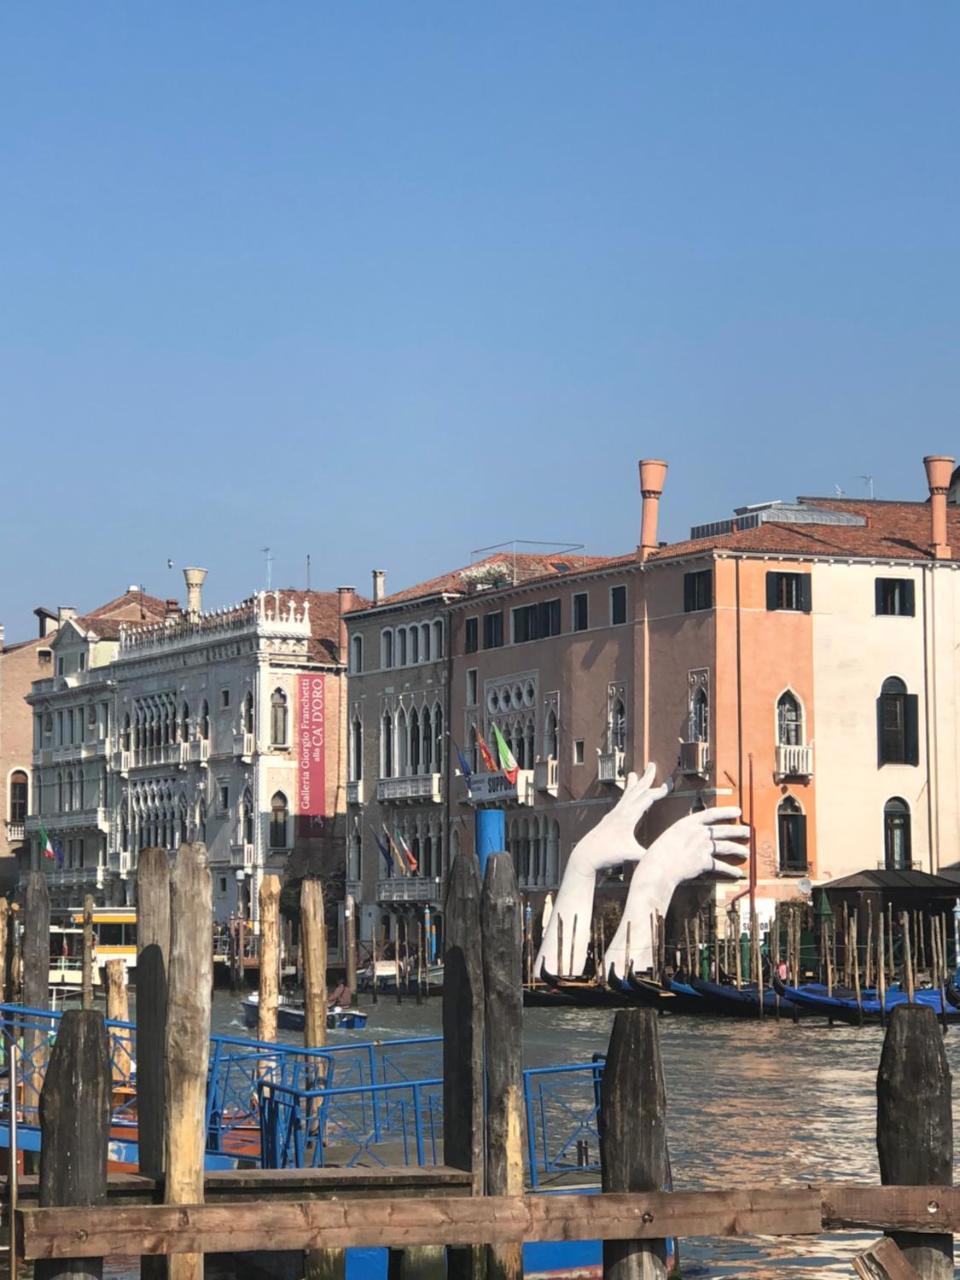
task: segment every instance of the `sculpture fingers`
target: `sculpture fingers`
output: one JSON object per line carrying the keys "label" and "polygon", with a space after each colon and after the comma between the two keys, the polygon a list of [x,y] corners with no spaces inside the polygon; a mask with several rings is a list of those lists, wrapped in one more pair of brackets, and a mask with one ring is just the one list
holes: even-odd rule
{"label": "sculpture fingers", "polygon": [[737,862],[742,862],[746,860],[748,851],[740,844],[733,841],[720,839],[715,842],[712,848],[713,853],[728,857]]}
{"label": "sculpture fingers", "polygon": [[711,826],[706,834],[711,835],[715,840],[732,839],[745,840],[750,838],[751,828],[743,824],[720,824],[715,826]]}
{"label": "sculpture fingers", "polygon": [[684,821],[691,821],[701,825],[708,825],[740,818],[742,811],[739,806],[719,806],[706,809],[690,815]]}
{"label": "sculpture fingers", "polygon": [[730,865],[714,857],[712,860],[712,869],[714,873],[725,878],[737,880],[745,878],[745,872],[739,868]]}

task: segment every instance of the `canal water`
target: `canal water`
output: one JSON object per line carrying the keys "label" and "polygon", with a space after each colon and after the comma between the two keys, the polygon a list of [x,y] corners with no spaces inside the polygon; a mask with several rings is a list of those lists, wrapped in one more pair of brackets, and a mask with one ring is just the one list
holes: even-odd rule
{"label": "canal water", "polygon": [[[829,1181],[880,1181],[875,1144],[875,1083],[882,1041],[880,1028],[829,1027],[816,1022],[714,1020],[664,1016],[659,1023],[668,1103],[668,1132],[675,1189],[719,1188]],[[851,1256],[877,1237],[846,1233],[818,1238],[685,1240],[680,1247],[684,1277],[746,1277],[763,1280],[788,1274],[793,1280],[852,1275]],[[603,1010],[528,1009],[523,1017],[525,1066],[586,1062],[607,1046],[615,1012]],[[331,1040],[367,1040],[440,1034],[441,1001],[438,996],[421,1004],[381,997],[377,1005],[362,1001],[370,1017],[364,1032],[331,1032]],[[214,1001],[214,1031],[243,1035],[239,998],[218,991]],[[952,1028],[945,1041],[955,1082],[960,1071],[960,1032]]]}

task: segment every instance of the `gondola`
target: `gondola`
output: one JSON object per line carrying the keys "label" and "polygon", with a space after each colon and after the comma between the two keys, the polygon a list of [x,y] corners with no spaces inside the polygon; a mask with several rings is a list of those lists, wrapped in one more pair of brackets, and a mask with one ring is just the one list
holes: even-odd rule
{"label": "gondola", "polygon": [[[908,993],[900,988],[888,990],[882,1006],[875,992],[861,993],[860,1001],[850,996],[827,995],[824,988],[790,987],[774,976],[774,987],[787,999],[810,1012],[852,1025],[877,1025],[897,1007],[910,1002]],[[960,1008],[953,1008],[948,994],[946,1011],[938,989],[922,989],[915,992],[914,1003],[930,1007],[938,1017],[945,1017],[947,1021],[960,1021]]]}
{"label": "gondola", "polygon": [[601,1008],[606,1007],[617,1008],[626,1007],[633,1003],[628,994],[619,988],[601,984],[591,979],[577,978],[564,978],[550,973],[546,968],[541,967],[541,978],[547,988],[565,998],[565,1002],[577,1007]]}
{"label": "gondola", "polygon": [[626,981],[640,1003],[644,1003],[651,999],[655,990],[659,1000],[652,1006],[667,1012],[701,1014],[706,1012],[700,995],[686,982],[679,976],[664,979],[660,984],[639,976],[631,970]]}
{"label": "gondola", "polygon": [[[727,1017],[756,1018],[760,1017],[760,1003],[757,985],[750,983],[738,988],[732,984],[714,982],[694,977],[691,981],[691,987],[700,997],[706,1007],[704,1011]],[[795,1017],[801,1014],[802,1010],[775,988],[764,986],[762,1001],[764,1016]]]}

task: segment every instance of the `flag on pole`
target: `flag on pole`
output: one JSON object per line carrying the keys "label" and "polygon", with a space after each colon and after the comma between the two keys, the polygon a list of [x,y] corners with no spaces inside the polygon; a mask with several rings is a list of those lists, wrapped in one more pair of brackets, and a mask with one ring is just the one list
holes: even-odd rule
{"label": "flag on pole", "polygon": [[461,773],[465,780],[469,789],[472,774],[472,770],[466,758],[454,739],[454,746]]}
{"label": "flag on pole", "polygon": [[387,841],[388,847],[395,864],[401,875],[409,874],[407,864],[385,824],[382,824],[382,829]]}
{"label": "flag on pole", "polygon": [[478,729],[477,734],[477,741],[481,756],[488,771],[492,773],[498,772],[498,767],[488,746],[482,735]]}
{"label": "flag on pole", "polygon": [[409,846],[401,833],[398,829],[396,834],[405,858],[411,872],[415,874],[419,871],[418,863]]}
{"label": "flag on pole", "polygon": [[388,874],[393,874],[394,870],[394,862],[389,848],[371,827],[371,832],[379,851],[384,859],[386,863]]}
{"label": "flag on pole", "polygon": [[42,856],[51,859],[56,859],[57,853],[49,836],[42,824],[40,824],[39,831],[41,852]]}
{"label": "flag on pole", "polygon": [[516,784],[518,773],[518,764],[508,744],[496,724],[492,724],[493,734],[499,757],[502,770],[512,785]]}

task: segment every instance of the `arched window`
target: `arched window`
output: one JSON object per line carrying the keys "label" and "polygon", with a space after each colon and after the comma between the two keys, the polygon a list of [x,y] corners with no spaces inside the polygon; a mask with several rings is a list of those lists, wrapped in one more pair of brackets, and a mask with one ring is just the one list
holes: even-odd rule
{"label": "arched window", "polygon": [[242,715],[244,732],[250,734],[254,733],[254,701],[252,692],[248,691],[244,698]]}
{"label": "arched window", "polygon": [[350,781],[362,781],[363,771],[363,728],[361,718],[357,715],[352,722],[350,760]]}
{"label": "arched window", "polygon": [[691,703],[690,714],[690,740],[697,742],[709,742],[709,710],[707,693],[703,686],[698,686],[694,693]]}
{"label": "arched window", "polygon": [[800,746],[804,744],[804,729],[802,708],[797,698],[790,691],[786,691],[779,698],[777,704],[777,736],[778,745],[791,746]]}
{"label": "arched window", "polygon": [[409,773],[416,774],[420,772],[421,756],[420,725],[418,713],[415,708],[410,711],[409,722]]}
{"label": "arched window", "polygon": [[614,700],[611,716],[611,743],[612,749],[623,751],[626,746],[626,712],[623,700],[618,697]]}
{"label": "arched window", "polygon": [[10,776],[8,813],[10,822],[21,824],[26,821],[28,810],[28,801],[29,785],[26,771],[16,770]]}
{"label": "arched window", "polygon": [[471,725],[469,736],[468,749],[468,759],[472,772],[477,772],[479,768],[479,753],[477,729],[475,725]]}
{"label": "arched window", "polygon": [[443,621],[439,619],[434,621],[432,625],[433,637],[432,651],[434,660],[438,660],[442,658],[444,649],[443,642]]}
{"label": "arched window", "polygon": [[180,739],[183,743],[189,740],[190,724],[189,706],[185,700],[181,707],[180,720]]}
{"label": "arched window", "polygon": [[351,639],[350,658],[350,670],[354,673],[360,673],[362,670],[363,654],[363,643],[362,636],[358,635],[354,635]]}
{"label": "arched window", "polygon": [[288,705],[287,696],[281,689],[276,688],[271,697],[271,743],[275,746],[286,746],[288,742]]}
{"label": "arched window", "polygon": [[526,768],[532,768],[535,760],[535,727],[533,715],[527,718],[525,729],[525,750]]}
{"label": "arched window", "polygon": [[431,717],[429,708],[425,707],[422,712],[421,719],[421,762],[424,773],[432,773],[433,763],[433,743]]}
{"label": "arched window", "polygon": [[288,820],[288,803],[285,794],[278,791],[273,796],[271,802],[270,847],[274,849],[288,848],[287,836]]}
{"label": "arched window", "polygon": [[884,809],[884,861],[886,870],[907,870],[911,868],[911,820],[909,806],[901,797],[893,797],[886,802]]}
{"label": "arched window", "polygon": [[72,770],[67,770],[65,785],[66,811],[73,809],[73,796],[74,780]]}
{"label": "arched window", "polygon": [[437,873],[434,868],[433,855],[433,842],[431,834],[428,831],[423,838],[422,847],[422,860],[420,866],[421,875],[427,878],[433,878]]}
{"label": "arched window", "polygon": [[397,714],[396,730],[397,740],[396,744],[397,750],[397,776],[404,776],[408,773],[409,755],[409,744],[407,719],[405,711],[401,708]]}
{"label": "arched window", "polygon": [[381,666],[385,669],[389,669],[393,667],[393,634],[392,630],[386,629],[381,632]]}
{"label": "arched window", "polygon": [[198,808],[198,841],[205,844],[207,840],[207,808],[205,800],[201,799]]}
{"label": "arched window", "polygon": [[128,712],[124,717],[122,736],[122,740],[123,750],[127,751],[131,751],[131,737],[132,739],[131,718]]}
{"label": "arched window", "polygon": [[548,710],[546,718],[544,734],[544,752],[547,757],[557,759],[559,755],[559,735],[558,720],[555,708],[551,706]]}
{"label": "arched window", "polygon": [[807,869],[806,830],[806,818],[799,804],[793,797],[788,795],[778,805],[778,824],[779,870],[781,874],[805,873]]}
{"label": "arched window", "polygon": [[423,623],[420,629],[420,646],[421,660],[425,662],[430,661],[430,648],[431,632],[429,623]]}
{"label": "arched window", "polygon": [[209,707],[208,703],[205,699],[201,706],[199,729],[200,738],[206,741],[209,739],[210,729]]}
{"label": "arched window", "polygon": [[419,628],[415,625],[409,629],[409,658],[411,665],[415,664],[419,662]]}
{"label": "arched window", "polygon": [[243,843],[251,845],[254,843],[254,812],[253,797],[248,786],[244,791],[241,804],[242,839]]}
{"label": "arched window", "polygon": [[382,718],[381,727],[381,764],[383,777],[392,777],[394,772],[393,731],[392,719],[389,712],[385,712]]}
{"label": "arched window", "polygon": [[405,628],[401,628],[396,632],[397,640],[397,665],[402,666],[407,665],[407,632]]}
{"label": "arched window", "polygon": [[178,844],[185,842],[189,839],[188,822],[188,809],[186,797],[181,794],[178,807],[179,822],[178,825]]}
{"label": "arched window", "polygon": [[348,863],[347,876],[348,880],[359,881],[361,877],[361,833],[355,828],[351,833],[348,846]]}
{"label": "arched window", "polygon": [[445,773],[445,760],[446,754],[443,733],[443,713],[439,705],[435,703],[433,717],[434,747],[433,754],[434,772]]}
{"label": "arched window", "polygon": [[917,765],[919,761],[918,696],[909,694],[903,680],[892,676],[884,681],[878,701],[878,765],[891,764]]}

